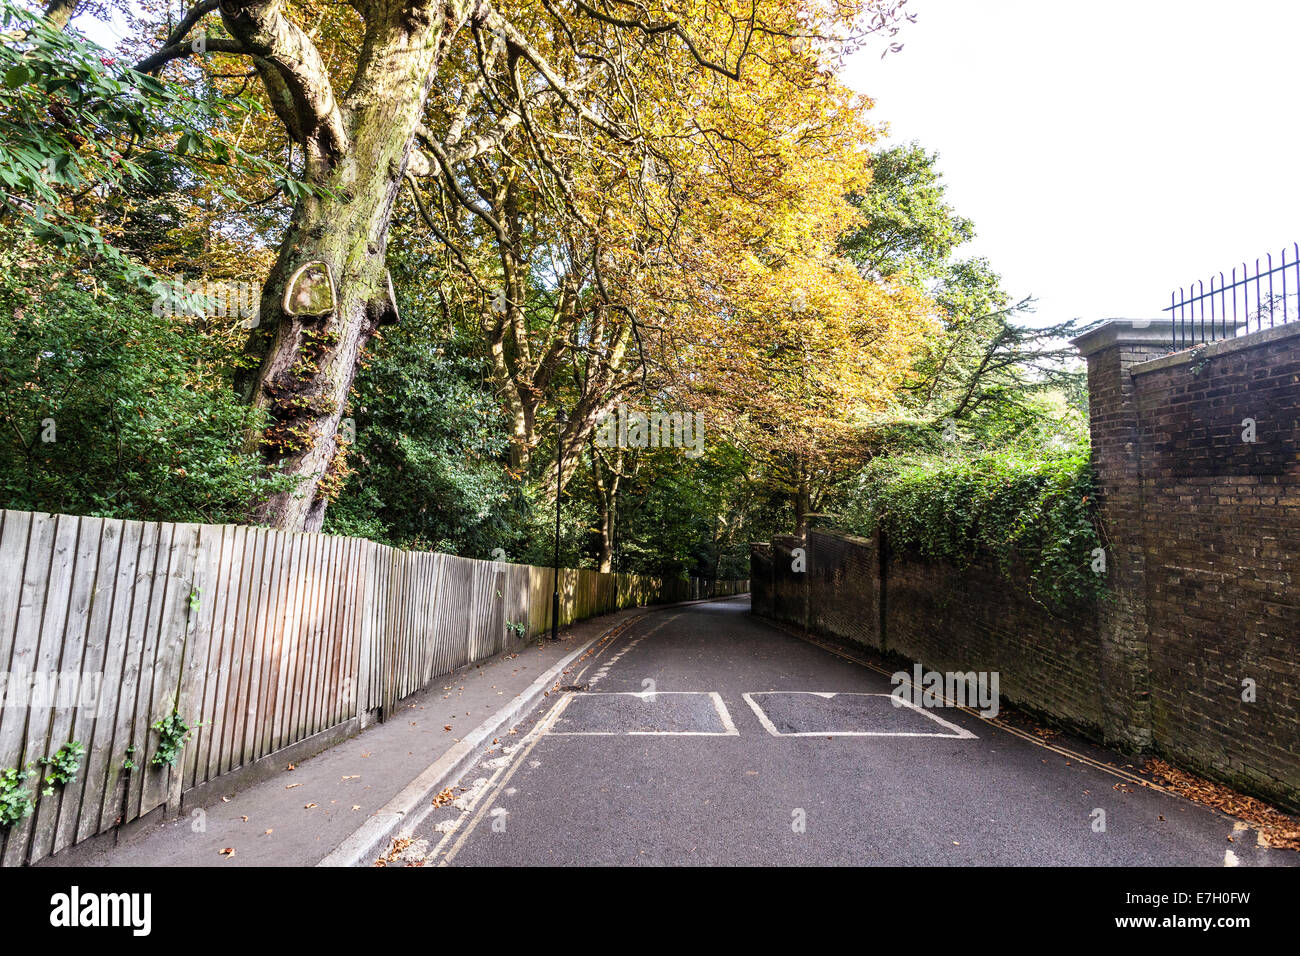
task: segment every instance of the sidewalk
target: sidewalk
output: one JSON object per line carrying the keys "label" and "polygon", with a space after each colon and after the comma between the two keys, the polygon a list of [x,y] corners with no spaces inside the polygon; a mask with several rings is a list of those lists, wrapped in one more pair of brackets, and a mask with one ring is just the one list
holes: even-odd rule
{"label": "sidewalk", "polygon": [[[458,669],[401,702],[387,722],[371,726],[358,735],[242,791],[221,794],[219,787],[201,810],[187,809],[179,817],[122,838],[115,847],[107,837],[74,846],[42,861],[37,866],[315,866],[381,811],[391,814],[393,806],[410,801],[424,783],[441,775],[430,770],[463,740],[473,741],[478,729],[499,719],[547,670],[630,619],[652,612],[657,608],[632,608],[582,621],[560,633],[558,641],[533,642],[515,654],[499,656]],[[479,745],[490,749],[496,731]],[[508,734],[512,720],[499,728],[499,734]]]}

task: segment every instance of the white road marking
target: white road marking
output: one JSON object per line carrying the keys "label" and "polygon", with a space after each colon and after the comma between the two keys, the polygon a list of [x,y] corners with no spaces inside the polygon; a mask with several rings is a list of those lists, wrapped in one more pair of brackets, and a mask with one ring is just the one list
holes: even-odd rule
{"label": "white road marking", "polygon": [[[675,614],[666,618],[645,633],[627,643],[615,654],[606,660],[592,677],[588,686],[593,687],[606,677],[614,664],[643,640],[651,636],[668,624],[673,622],[679,615]],[[607,650],[614,645],[612,643],[602,650]]]}
{"label": "white road marking", "polygon": [[656,691],[656,696],[679,695],[710,696],[716,712],[724,728],[722,732],[714,731],[557,731],[551,729],[572,700],[578,697],[629,696],[646,699],[644,692],[609,692],[574,694],[565,698],[561,703],[555,720],[550,722],[546,731],[547,736],[739,736],[739,733],[720,694],[716,692],[670,691]]}
{"label": "white road marking", "polygon": [[876,736],[907,737],[930,737],[954,739],[979,739],[973,733],[941,718],[909,701],[896,699],[899,703],[949,729],[952,733],[885,731],[827,730],[811,732],[799,732],[783,733],[778,730],[759,704],[754,700],[754,696],[767,696],[799,694],[831,699],[837,696],[867,696],[891,698],[893,694],[883,693],[846,693],[801,691],[769,691],[742,694],[743,699],[747,702],[760,722],[770,735],[777,737]]}
{"label": "white road marking", "polygon": [[1239,865],[1239,861],[1234,852],[1230,849],[1225,849],[1223,866],[1228,867],[1236,867]]}

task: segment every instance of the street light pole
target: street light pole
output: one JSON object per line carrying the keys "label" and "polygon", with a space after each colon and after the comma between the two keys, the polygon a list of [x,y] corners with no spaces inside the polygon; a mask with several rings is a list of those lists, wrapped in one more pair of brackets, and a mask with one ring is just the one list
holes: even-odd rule
{"label": "street light pole", "polygon": [[562,408],[556,412],[557,442],[557,467],[556,512],[553,569],[553,591],[551,641],[558,640],[558,621],[560,610],[559,577],[559,556],[561,509],[562,459],[563,459],[562,436],[563,429],[567,422],[567,416]]}

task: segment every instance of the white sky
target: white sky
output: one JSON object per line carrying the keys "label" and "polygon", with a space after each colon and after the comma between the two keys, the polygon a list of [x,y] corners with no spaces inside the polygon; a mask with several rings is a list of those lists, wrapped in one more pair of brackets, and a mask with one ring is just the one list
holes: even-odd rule
{"label": "white sky", "polygon": [[975,221],[978,238],[961,251],[987,257],[1014,299],[1032,293],[1039,301],[1034,324],[1071,318],[1150,317],[1168,305],[1171,289],[1253,260],[1300,239],[1300,120],[1294,100],[1300,63],[1300,1],[1283,0],[908,0],[918,19],[899,33],[904,50],[879,60],[879,47],[854,59],[842,79],[876,100],[876,119],[890,123],[890,141],[916,140],[939,155],[950,200],[959,213]]}

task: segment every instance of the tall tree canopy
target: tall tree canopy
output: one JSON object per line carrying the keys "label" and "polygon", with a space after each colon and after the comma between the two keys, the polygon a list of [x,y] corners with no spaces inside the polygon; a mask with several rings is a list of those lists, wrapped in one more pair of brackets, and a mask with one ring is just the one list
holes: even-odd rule
{"label": "tall tree canopy", "polygon": [[[573,348],[586,360],[573,433],[561,443],[566,461],[575,461],[597,409],[619,385],[629,341],[654,330],[655,275],[687,265],[681,221],[711,200],[704,178],[738,192],[761,181],[763,164],[779,160],[765,145],[767,115],[744,108],[745,100],[776,86],[811,91],[801,102],[812,109],[837,57],[866,35],[897,29],[901,0],[806,4],[793,0],[621,3],[563,0],[515,3],[480,0],[355,0],[347,5],[279,0],[202,0],[181,14],[148,5],[132,15],[139,52],[133,75],[172,77],[192,84],[206,102],[244,98],[252,81],[277,124],[238,131],[243,150],[287,165],[293,174],[279,181],[291,200],[262,288],[259,322],[249,335],[243,395],[269,422],[249,439],[296,487],[259,502],[253,518],[283,528],[317,530],[346,460],[337,434],[357,369],[377,329],[398,317],[389,274],[389,241],[403,188],[428,191],[423,222],[472,281],[475,295],[459,290],[456,308],[478,308],[494,348],[501,395],[514,416],[513,437],[519,462],[527,461],[539,403]],[[206,218],[235,231],[250,213],[215,193],[203,205]],[[68,0],[49,10],[51,26],[75,18],[76,2]],[[787,131],[814,117],[787,115],[777,123]],[[181,133],[176,152],[198,146]]]}
{"label": "tall tree canopy", "polygon": [[[363,534],[411,546],[538,556],[540,505],[568,496],[562,546],[573,561],[718,573],[777,504],[797,524],[879,447],[880,422],[966,417],[1013,397],[1038,344],[1008,320],[1015,311],[986,262],[957,256],[974,227],[948,205],[934,157],[915,145],[876,149],[869,100],[837,81],[842,57],[907,20],[902,0],[626,3],[607,0],[368,0],[345,4],[305,0],[134,0],[115,9],[129,33],[111,55],[85,44],[75,27],[108,8],[64,2],[24,14],[7,49],[0,109],[5,228],[13,230],[19,272],[3,285],[21,309],[9,328],[16,341],[25,316],[39,316],[43,336],[11,351],[5,373],[25,397],[13,406],[12,487],[34,508],[51,502],[41,491],[61,489],[58,507],[166,517],[170,513]],[[79,374],[76,363],[47,361],[48,343],[63,338],[74,357],[96,353],[97,328],[120,328],[94,387],[125,383],[159,401],[107,409],[119,444],[102,443],[102,464],[71,481],[42,481],[64,459],[36,441],[32,422]],[[675,450],[607,448],[595,440],[601,418],[622,405],[699,413],[708,453],[696,461]],[[217,284],[238,285],[259,304],[248,322],[189,308]],[[27,262],[52,275],[80,268],[86,295],[32,301]],[[204,418],[188,432],[218,467],[160,451],[197,395]],[[151,511],[145,491],[185,476],[170,504]],[[64,259],[28,255],[23,236],[64,244]],[[132,287],[161,278],[153,308]],[[127,410],[149,427],[121,428]],[[107,326],[93,310],[116,310]]]}

